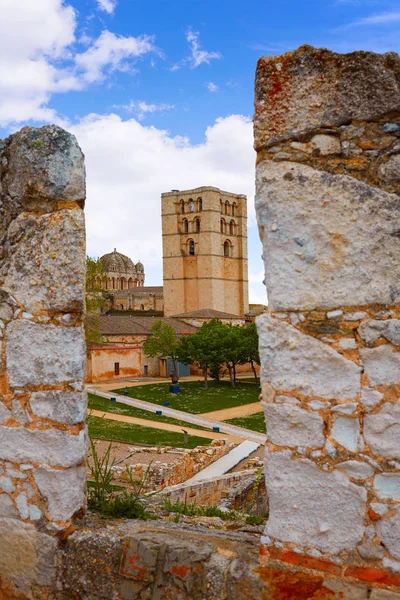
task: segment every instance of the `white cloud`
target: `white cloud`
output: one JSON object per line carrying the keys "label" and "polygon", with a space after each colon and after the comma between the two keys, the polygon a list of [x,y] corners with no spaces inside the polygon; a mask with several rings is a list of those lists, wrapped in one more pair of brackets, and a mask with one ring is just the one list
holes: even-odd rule
{"label": "white cloud", "polygon": [[196,68],[204,63],[210,64],[211,60],[215,59],[219,59],[223,56],[218,52],[210,52],[202,49],[199,40],[199,32],[193,30],[189,28],[186,34],[186,38],[190,45],[191,49],[191,54],[188,60],[190,64],[191,68]]}
{"label": "white cloud", "polygon": [[89,83],[101,81],[106,77],[106,74],[115,71],[133,71],[132,64],[140,57],[151,52],[155,52],[154,39],[152,36],[144,35],[137,37],[122,37],[106,30],[105,29],[98,38],[88,50],[75,56],[75,61],[78,69],[82,71],[82,75],[85,81]]}
{"label": "white cloud", "polygon": [[209,92],[217,92],[219,90],[219,86],[212,82],[210,82],[207,84],[207,88]]}
{"label": "white cloud", "polygon": [[71,6],[67,6],[60,0],[18,0],[1,0],[0,36],[1,41],[0,58],[0,78],[1,84],[0,107],[0,123],[5,125],[11,122],[29,120],[56,120],[56,114],[46,106],[52,93],[79,88],[79,83],[75,76],[67,68],[61,69],[54,66],[52,60],[63,58],[67,48],[75,41],[76,15],[75,11]]}
{"label": "white cloud", "polygon": [[386,12],[378,14],[372,15],[368,17],[361,19],[353,23],[353,25],[374,25],[389,24],[397,22],[400,22],[400,11],[394,11],[392,12]]}
{"label": "white cloud", "polygon": [[[115,114],[89,116],[70,129],[76,136],[86,157],[87,181],[87,202],[86,206],[88,237],[88,253],[98,256],[115,248],[136,260],[141,259],[148,273],[153,273],[152,279],[147,279],[148,284],[162,282],[160,198],[163,191],[210,185],[248,196],[249,225],[253,236],[258,236],[254,216],[254,152],[251,120],[240,115],[234,115],[218,120],[206,130],[204,142],[194,146],[185,138],[171,136],[165,131],[145,126],[133,118],[125,121]],[[260,260],[261,250],[256,239],[257,249],[250,261],[251,269],[257,276],[254,285],[256,290],[263,292]]]}
{"label": "white cloud", "polygon": [[176,107],[173,105],[164,103],[154,104],[150,104],[144,101],[134,101],[132,100],[126,105],[117,106],[116,108],[122,108],[128,112],[136,114],[136,115],[139,120],[143,120],[147,116],[150,114],[153,114],[157,112],[163,113],[170,110],[174,109]]}
{"label": "white cloud", "polygon": [[98,7],[99,9],[104,11],[111,15],[113,14],[115,9],[117,5],[117,0],[97,0]]}
{"label": "white cloud", "polygon": [[[155,48],[152,36],[124,37],[105,30],[94,42],[86,36],[76,39],[77,19],[75,9],[61,0],[0,0],[1,8],[0,33],[1,44],[0,51],[0,78],[1,84],[0,107],[0,125],[4,126],[29,120],[62,123],[62,118],[52,109],[48,105],[53,94],[85,89],[92,83],[100,81],[113,72],[128,70],[132,73],[134,63],[149,52],[161,53]],[[83,39],[89,46],[85,52],[76,54],[75,43],[82,43]]]}

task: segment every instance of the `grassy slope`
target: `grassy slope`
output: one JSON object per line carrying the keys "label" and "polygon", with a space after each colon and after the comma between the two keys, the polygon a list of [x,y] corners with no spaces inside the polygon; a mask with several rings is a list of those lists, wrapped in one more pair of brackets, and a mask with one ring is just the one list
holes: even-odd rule
{"label": "grassy slope", "polygon": [[[112,421],[97,417],[88,417],[89,435],[94,438],[106,439],[134,444],[147,444],[153,446],[161,446],[184,447],[183,440],[183,433],[164,431],[132,424]],[[210,444],[212,440],[207,438],[201,438],[194,436],[189,436],[189,444],[185,447],[192,448],[201,445],[206,445]]]}
{"label": "grassy slope", "polygon": [[97,410],[130,416],[138,418],[141,418],[153,421],[167,423],[185,427],[189,427],[206,431],[209,429],[183,421],[174,418],[156,415],[154,412],[144,410],[117,402],[111,402],[110,400],[97,396],[94,394],[88,393],[88,404],[89,408]]}
{"label": "grassy slope", "polygon": [[[232,388],[227,381],[220,382],[210,381],[208,390],[205,390],[202,381],[196,382],[181,382],[181,394],[175,395],[170,393],[168,383],[132,387],[128,388],[129,396],[162,405],[168,400],[172,408],[195,414],[203,413],[242,405],[257,402],[259,393],[258,386],[250,383],[243,383],[237,382],[236,388]],[[122,388],[114,391],[121,394],[127,388]]]}
{"label": "grassy slope", "polygon": [[264,414],[263,412],[259,412],[252,415],[225,420],[224,422],[256,431],[262,433],[266,434],[266,427]]}

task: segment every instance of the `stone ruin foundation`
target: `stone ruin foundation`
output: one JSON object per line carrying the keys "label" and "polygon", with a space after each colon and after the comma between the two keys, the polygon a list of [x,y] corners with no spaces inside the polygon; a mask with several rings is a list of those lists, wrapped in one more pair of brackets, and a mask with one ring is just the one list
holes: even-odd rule
{"label": "stone ruin foundation", "polygon": [[85,350],[82,328],[85,260],[83,203],[85,195],[83,157],[74,137],[57,127],[25,128],[1,144],[0,305],[1,369],[0,402],[0,600],[96,600],[118,598],[125,600],[400,600],[400,255],[399,251],[400,131],[400,59],[396,54],[378,55],[361,52],[345,55],[304,47],[280,57],[264,57],[258,64],[256,86],[255,144],[257,152],[257,214],[263,243],[270,313],[258,319],[262,360],[263,404],[268,424],[266,478],[271,514],[262,542],[253,535],[164,522],[110,521],[83,515],[86,452],[84,372]]}

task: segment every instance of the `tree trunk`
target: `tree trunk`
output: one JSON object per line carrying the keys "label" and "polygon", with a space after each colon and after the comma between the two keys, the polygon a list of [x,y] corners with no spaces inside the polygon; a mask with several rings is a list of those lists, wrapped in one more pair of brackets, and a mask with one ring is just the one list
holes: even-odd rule
{"label": "tree trunk", "polygon": [[[178,371],[178,367],[176,358],[171,359],[173,360],[174,376],[175,381],[176,379],[176,384],[179,380]],[[174,381],[173,382],[174,384]]]}
{"label": "tree trunk", "polygon": [[257,374],[255,367],[254,362],[253,360],[250,360],[252,371],[253,371],[256,382],[258,384],[259,382]]}
{"label": "tree trunk", "polygon": [[203,368],[204,384],[204,388],[207,389],[208,389],[208,370],[206,367],[204,370]]}
{"label": "tree trunk", "polygon": [[233,363],[233,371],[234,381],[236,385],[236,363]]}
{"label": "tree trunk", "polygon": [[231,385],[234,389],[235,386],[235,383],[233,375],[233,370],[231,364],[228,364],[229,375],[231,383]]}

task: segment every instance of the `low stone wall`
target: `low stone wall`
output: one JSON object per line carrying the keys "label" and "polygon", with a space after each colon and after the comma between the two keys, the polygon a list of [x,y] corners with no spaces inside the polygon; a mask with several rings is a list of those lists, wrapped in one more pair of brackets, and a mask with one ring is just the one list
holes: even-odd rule
{"label": "low stone wall", "polygon": [[52,600],[107,600],[114,598],[131,600],[400,600],[400,595],[392,591],[396,576],[368,569],[347,571],[340,565],[276,549],[274,557],[268,555],[258,536],[251,533],[209,530],[204,527],[169,523],[126,521],[122,523],[109,522],[105,528],[103,522],[83,522],[78,530],[64,540],[53,556],[53,562],[46,567],[53,570],[54,582],[50,585],[34,583],[28,590],[12,587],[6,577],[0,576],[3,591],[2,600],[29,598]]}
{"label": "low stone wall", "polygon": [[[164,463],[161,461],[153,461],[151,465],[138,463],[133,465],[129,468],[135,480],[145,480],[144,491],[152,491],[185,482],[206,467],[228,453],[235,447],[234,443],[223,440],[213,440],[209,446],[200,446],[193,449],[181,449],[180,451],[174,448],[166,447],[133,448],[132,450],[135,454],[159,452],[160,458],[163,454],[170,453],[179,454],[179,460],[173,463]],[[113,469],[114,473],[113,478],[114,482],[125,482],[129,481],[129,477],[126,466],[115,466]]]}

